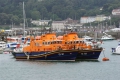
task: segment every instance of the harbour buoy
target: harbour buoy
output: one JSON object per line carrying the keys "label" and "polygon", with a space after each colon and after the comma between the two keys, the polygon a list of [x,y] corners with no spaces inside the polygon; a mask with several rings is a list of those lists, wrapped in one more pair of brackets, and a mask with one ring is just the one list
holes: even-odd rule
{"label": "harbour buoy", "polygon": [[109,61],[109,58],[104,57],[102,60],[105,61]]}

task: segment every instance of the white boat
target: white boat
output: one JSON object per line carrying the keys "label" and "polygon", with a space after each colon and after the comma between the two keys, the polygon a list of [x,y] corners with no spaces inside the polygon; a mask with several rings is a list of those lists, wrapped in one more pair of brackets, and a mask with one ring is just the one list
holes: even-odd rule
{"label": "white boat", "polygon": [[112,48],[112,54],[119,54],[120,56],[120,43],[116,48]]}
{"label": "white boat", "polygon": [[13,49],[12,50],[16,48],[18,44],[21,44],[17,42],[10,42],[12,43],[7,43],[6,45],[6,49],[7,48]]}
{"label": "white boat", "polygon": [[106,35],[103,35],[101,39],[102,41],[111,40],[115,40],[115,38],[110,35],[109,35],[104,32],[102,32]]}
{"label": "white boat", "polygon": [[82,37],[83,39],[89,41],[93,40],[93,38],[89,36],[86,35]]}
{"label": "white boat", "polygon": [[112,35],[107,36],[106,35],[102,36],[101,40],[104,41],[109,40],[113,40],[116,39],[111,36]]}
{"label": "white boat", "polygon": [[24,45],[24,42],[23,44],[19,44],[19,48],[18,45],[14,50],[13,48],[13,52],[23,52],[23,47],[31,45],[29,44],[31,43],[27,41]]}
{"label": "white boat", "polygon": [[0,41],[0,51],[3,51],[4,50],[6,46],[6,42],[2,41]]}

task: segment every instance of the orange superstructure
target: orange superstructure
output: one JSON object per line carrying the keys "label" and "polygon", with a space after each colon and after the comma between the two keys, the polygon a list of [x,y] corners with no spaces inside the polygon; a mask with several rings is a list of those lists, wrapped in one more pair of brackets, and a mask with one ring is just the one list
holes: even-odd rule
{"label": "orange superstructure", "polygon": [[44,51],[50,51],[57,50],[60,46],[61,48],[62,42],[62,41],[57,39],[56,34],[54,33],[47,33],[42,35],[41,35],[40,39],[37,39],[37,40],[32,37],[31,38],[30,45],[26,47],[23,48],[23,51],[26,52],[30,52],[33,51],[31,52],[35,51],[33,52]]}
{"label": "orange superstructure", "polygon": [[56,37],[56,34],[54,33],[48,33],[41,35],[39,39],[34,39],[36,38],[31,37],[30,41],[30,45],[23,48],[23,51],[26,52],[31,52],[46,51],[51,51],[60,50],[64,50],[79,49],[91,49],[91,46],[89,45],[85,45],[87,44],[83,41],[84,40],[78,37],[77,33],[73,32],[65,34],[62,36]]}
{"label": "orange superstructure", "polygon": [[[63,44],[64,45],[63,48],[64,46],[68,49],[92,49],[91,45],[88,45],[84,42],[82,38],[79,38],[76,32],[69,32],[71,33],[64,34],[62,38]],[[59,38],[58,37],[58,39],[59,39]],[[60,39],[61,41],[61,38]]]}
{"label": "orange superstructure", "polygon": [[99,56],[102,49],[103,48],[92,48],[92,46],[88,44],[86,44],[86,42],[82,39],[78,37],[77,33],[73,32],[69,32],[71,33],[64,34],[63,36],[56,37],[56,33],[50,33],[42,34],[40,38],[39,39],[33,38],[35,37],[30,37],[30,45],[23,47],[23,51],[21,52],[15,52],[16,57],[17,55],[16,59],[23,59],[40,60],[67,60],[84,59],[98,59]]}

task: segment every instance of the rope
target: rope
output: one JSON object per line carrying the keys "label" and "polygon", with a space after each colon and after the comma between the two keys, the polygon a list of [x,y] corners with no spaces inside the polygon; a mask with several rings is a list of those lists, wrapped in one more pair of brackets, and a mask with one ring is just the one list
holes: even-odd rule
{"label": "rope", "polygon": [[27,57],[27,60],[29,60],[29,55],[26,55],[28,54],[24,52]]}

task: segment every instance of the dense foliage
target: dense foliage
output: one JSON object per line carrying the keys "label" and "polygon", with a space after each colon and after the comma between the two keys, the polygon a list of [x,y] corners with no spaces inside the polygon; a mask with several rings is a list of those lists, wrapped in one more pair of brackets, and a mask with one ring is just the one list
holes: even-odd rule
{"label": "dense foliage", "polygon": [[[81,16],[94,16],[100,14],[110,15],[112,10],[112,9],[117,8],[120,6],[120,0],[5,0],[0,0],[0,23],[1,25],[14,23],[17,25],[18,25],[23,22],[23,14],[22,9],[23,11],[22,2],[24,1],[25,3],[25,7],[26,17],[29,23],[30,21],[31,20],[46,19],[59,20],[63,20],[69,17],[73,19],[75,19],[79,20]],[[100,10],[100,8],[103,8],[103,10]]]}

